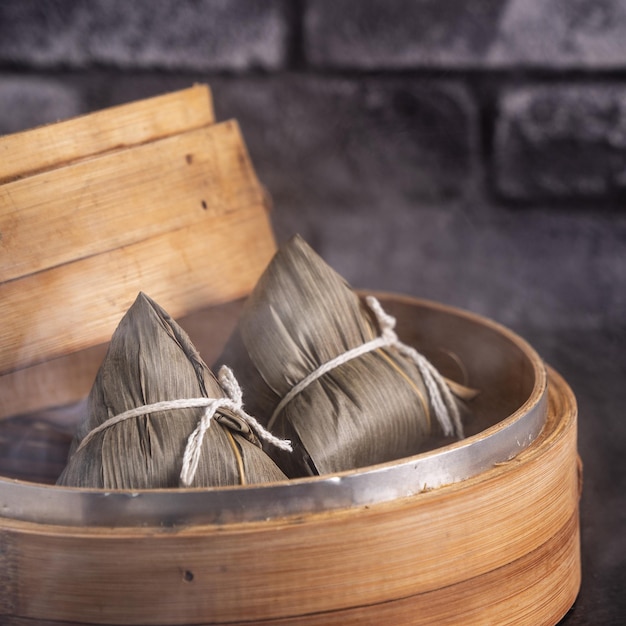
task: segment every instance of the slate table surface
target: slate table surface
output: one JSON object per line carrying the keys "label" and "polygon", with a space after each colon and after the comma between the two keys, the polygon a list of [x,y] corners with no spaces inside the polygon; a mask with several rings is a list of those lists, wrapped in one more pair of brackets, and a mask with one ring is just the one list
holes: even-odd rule
{"label": "slate table surface", "polygon": [[544,360],[564,377],[576,395],[578,407],[578,450],[583,463],[583,489],[580,506],[582,574],[581,588],[577,600],[559,624],[565,626],[599,626],[626,625],[626,327],[585,331],[577,330],[553,332],[528,330],[519,332],[540,354]]}

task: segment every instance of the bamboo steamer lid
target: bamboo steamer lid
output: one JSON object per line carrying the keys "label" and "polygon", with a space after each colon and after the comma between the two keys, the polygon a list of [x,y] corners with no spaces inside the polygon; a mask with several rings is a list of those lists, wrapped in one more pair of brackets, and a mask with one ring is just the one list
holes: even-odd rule
{"label": "bamboo steamer lid", "polygon": [[[555,624],[573,603],[580,584],[579,519],[580,471],[576,448],[576,401],[565,380],[544,365],[533,349],[511,331],[479,316],[431,302],[389,294],[378,294],[386,309],[397,318],[399,338],[425,351],[442,369],[462,363],[469,384],[482,389],[475,410],[481,417],[466,440],[395,462],[343,473],[255,487],[114,492],[66,488],[0,476],[0,622],[10,624],[305,624]],[[248,291],[275,248],[264,202],[255,179],[245,171],[253,193],[231,196],[244,199],[238,209],[215,214],[208,231],[221,224],[224,244],[246,252],[220,258],[219,272],[230,277],[218,297],[185,303],[175,314],[209,320],[216,302],[234,302]],[[4,417],[14,413],[22,396],[16,379],[31,381],[51,372],[56,376],[97,363],[106,323],[95,324],[91,337],[82,336],[64,349],[56,327],[13,361],[3,336],[4,375],[0,376],[0,389],[7,391]],[[60,264],[84,270],[84,260],[141,244],[144,240],[64,261]],[[216,325],[199,324],[198,347],[212,343]],[[58,404],[82,397],[84,381],[54,400]],[[28,398],[28,410],[45,407],[49,397]],[[5,285],[13,285],[56,268],[11,278]],[[250,225],[244,236],[237,236],[238,224]],[[171,232],[199,228],[176,224]],[[217,330],[226,330],[230,322],[220,318]],[[168,237],[167,229],[150,237]]]}
{"label": "bamboo steamer lid", "polygon": [[91,386],[106,343],[139,291],[146,291],[174,317],[182,317],[209,305],[231,301],[248,294],[276,246],[268,219],[268,198],[257,178],[235,120],[215,124],[208,87],[195,87],[0,138],[0,310],[3,322],[0,328],[0,417],[75,401],[83,397]]}

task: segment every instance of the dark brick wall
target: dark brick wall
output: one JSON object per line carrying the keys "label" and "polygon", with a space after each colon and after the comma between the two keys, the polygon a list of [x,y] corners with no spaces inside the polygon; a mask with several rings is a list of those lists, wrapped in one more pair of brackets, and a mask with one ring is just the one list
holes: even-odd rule
{"label": "dark brick wall", "polygon": [[212,86],[218,119],[238,118],[260,177],[274,199],[274,227],[280,239],[299,231],[356,286],[399,291],[446,302],[485,314],[517,329],[564,329],[623,328],[626,317],[626,24],[626,3],[614,0],[212,0],[3,0],[0,4],[0,134],[203,82]]}

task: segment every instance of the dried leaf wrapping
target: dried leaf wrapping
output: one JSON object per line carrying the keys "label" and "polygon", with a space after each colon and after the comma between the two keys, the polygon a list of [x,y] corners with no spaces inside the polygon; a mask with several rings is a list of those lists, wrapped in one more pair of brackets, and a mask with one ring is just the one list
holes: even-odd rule
{"label": "dried leaf wrapping", "polygon": [[[99,370],[87,401],[87,414],[80,424],[72,444],[68,462],[56,484],[84,487],[114,489],[178,488],[184,452],[189,438],[203,414],[204,408],[190,408],[161,411],[125,420],[98,432],[81,448],[80,443],[92,430],[112,417],[134,408],[162,401],[196,398],[221,398],[226,395],[217,380],[198,354],[185,332],[161,307],[141,292],[121,321],[112,337],[107,354]],[[285,476],[261,448],[258,440],[247,424],[231,411],[219,409],[204,436],[199,463],[191,486],[222,486],[283,480]]]}
{"label": "dried leaf wrapping", "polygon": [[[281,400],[296,384],[322,365],[342,354],[377,337],[381,331],[369,309],[343,278],[325,263],[300,237],[296,236],[279,249],[244,306],[237,326],[220,360],[233,368],[246,392],[249,410],[267,424]],[[429,438],[441,434],[422,375],[414,363],[394,347],[385,347],[365,354],[333,368],[293,397],[271,421],[271,429],[276,435],[290,439],[295,445],[294,454],[274,457],[289,477],[334,472],[390,461],[417,453]]]}

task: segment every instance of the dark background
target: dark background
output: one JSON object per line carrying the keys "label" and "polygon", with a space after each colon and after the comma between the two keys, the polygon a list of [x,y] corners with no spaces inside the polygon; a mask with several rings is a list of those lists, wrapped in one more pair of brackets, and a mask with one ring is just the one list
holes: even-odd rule
{"label": "dark background", "polygon": [[583,574],[581,595],[563,622],[569,626],[626,623],[626,471],[626,209],[626,2],[620,0],[217,0],[1,0],[0,5],[0,135],[203,82],[210,84],[219,121],[237,117],[259,176],[274,200],[273,222],[279,242],[298,231],[354,286],[395,291],[445,302],[493,318],[523,335],[570,383],[580,403],[579,444],[585,478],[581,509]]}

